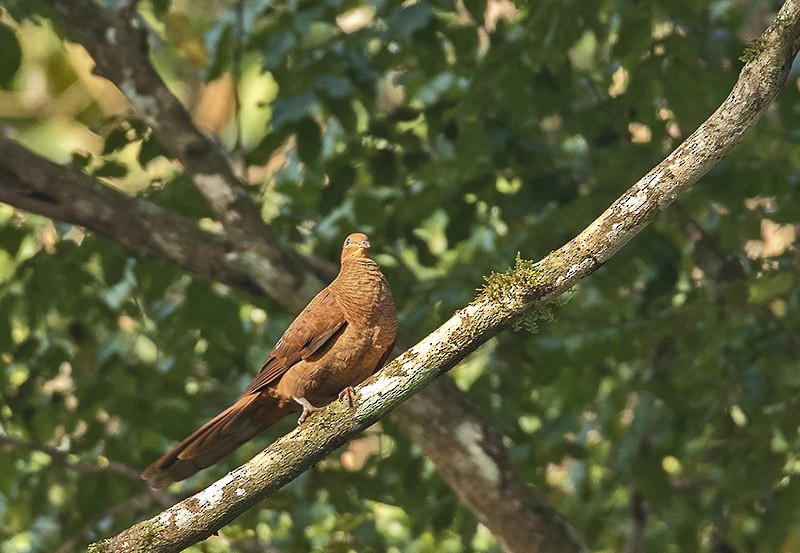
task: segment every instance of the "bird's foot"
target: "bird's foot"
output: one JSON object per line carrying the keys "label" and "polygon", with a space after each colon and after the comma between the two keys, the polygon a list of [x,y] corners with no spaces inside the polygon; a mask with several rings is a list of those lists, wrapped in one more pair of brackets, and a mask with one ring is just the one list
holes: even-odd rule
{"label": "bird's foot", "polygon": [[355,392],[353,386],[348,386],[340,392],[338,397],[339,401],[341,401],[346,398],[349,406],[352,408],[354,405],[354,398]]}
{"label": "bird's foot", "polygon": [[305,397],[296,398],[298,397],[293,397],[294,401],[300,404],[303,408],[301,415],[298,420],[298,425],[302,424],[305,420],[309,414],[322,410],[322,408],[317,407],[313,406]]}

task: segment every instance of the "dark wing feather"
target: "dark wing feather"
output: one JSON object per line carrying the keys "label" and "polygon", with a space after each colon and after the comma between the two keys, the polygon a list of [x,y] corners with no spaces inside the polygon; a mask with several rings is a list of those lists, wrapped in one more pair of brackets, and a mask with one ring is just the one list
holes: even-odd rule
{"label": "dark wing feather", "polygon": [[306,359],[322,348],[330,341],[339,336],[346,324],[344,314],[330,289],[326,288],[317,295],[295,319],[272,350],[253,381],[245,388],[240,397],[260,391],[267,387],[302,359]]}

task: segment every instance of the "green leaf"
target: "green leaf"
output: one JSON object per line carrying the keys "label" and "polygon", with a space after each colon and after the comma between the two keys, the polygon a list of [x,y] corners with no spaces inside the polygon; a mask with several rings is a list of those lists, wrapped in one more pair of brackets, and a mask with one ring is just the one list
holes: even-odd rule
{"label": "green leaf", "polygon": [[234,44],[236,39],[233,25],[226,20],[215,27],[207,36],[208,49],[212,55],[211,62],[207,68],[206,81],[211,81],[218,78],[229,68],[232,61],[232,55]]}
{"label": "green leaf", "polygon": [[469,12],[473,19],[478,22],[483,22],[484,14],[486,10],[487,4],[486,0],[464,0],[464,6]]}
{"label": "green leaf", "polygon": [[311,117],[306,117],[297,124],[297,144],[298,154],[301,160],[310,165],[315,165],[320,155],[321,143],[321,131],[318,124]]}
{"label": "green leaf", "polygon": [[293,33],[289,31],[281,31],[273,35],[270,39],[264,51],[264,68],[267,70],[273,70],[283,65],[286,54],[294,47],[296,40]]}
{"label": "green leaf", "polygon": [[123,163],[113,160],[106,160],[98,168],[94,169],[93,174],[98,177],[121,178],[125,177],[128,172],[128,167]]}
{"label": "green leaf", "polygon": [[23,241],[28,235],[27,229],[17,227],[10,225],[0,225],[0,248],[9,253],[12,258],[16,256]]}
{"label": "green leaf", "polygon": [[775,299],[785,296],[791,290],[795,288],[796,284],[795,276],[790,272],[779,272],[775,273],[768,273],[750,283],[749,299],[754,303],[763,305],[768,303]]}
{"label": "green leaf", "polygon": [[427,26],[430,20],[430,7],[427,1],[423,0],[411,4],[397,8],[387,20],[392,31],[398,35],[401,39],[408,40],[417,31]]}
{"label": "green leaf", "polygon": [[146,167],[150,161],[160,156],[165,156],[166,153],[161,144],[153,134],[151,134],[142,140],[138,156],[138,161],[141,167]]}
{"label": "green leaf", "polygon": [[297,122],[301,120],[312,113],[317,103],[315,97],[312,93],[308,92],[299,94],[287,99],[279,98],[272,103],[272,118],[271,123],[275,129],[279,129],[289,123]]}
{"label": "green leaf", "polygon": [[102,153],[104,155],[117,151],[128,145],[131,141],[128,137],[129,129],[122,127],[116,127],[106,137]]}
{"label": "green leaf", "polygon": [[91,162],[93,158],[90,153],[78,152],[72,152],[71,157],[71,164],[75,167],[81,169],[86,169]]}
{"label": "green leaf", "polygon": [[344,98],[350,96],[353,92],[353,88],[351,80],[347,77],[336,75],[327,74],[316,77],[314,83],[316,89],[325,95],[331,98]]}
{"label": "green leaf", "polygon": [[0,87],[8,89],[11,85],[16,74],[20,68],[22,60],[22,52],[18,38],[15,30],[4,23],[0,22]]}
{"label": "green leaf", "polygon": [[168,12],[171,5],[171,0],[150,0],[153,10],[154,14],[159,17],[162,17]]}

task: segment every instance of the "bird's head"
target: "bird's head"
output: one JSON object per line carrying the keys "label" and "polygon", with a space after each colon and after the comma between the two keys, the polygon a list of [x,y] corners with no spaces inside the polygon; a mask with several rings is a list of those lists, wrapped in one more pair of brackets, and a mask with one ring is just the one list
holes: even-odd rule
{"label": "bird's head", "polygon": [[367,258],[370,245],[368,237],[362,233],[351,233],[346,239],[343,245],[341,258],[342,262],[346,259],[351,258]]}

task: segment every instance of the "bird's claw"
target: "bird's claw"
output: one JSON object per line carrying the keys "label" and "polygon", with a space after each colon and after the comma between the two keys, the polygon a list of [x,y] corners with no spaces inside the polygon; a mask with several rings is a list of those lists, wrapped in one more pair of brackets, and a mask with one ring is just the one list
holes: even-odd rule
{"label": "bird's claw", "polygon": [[338,397],[339,401],[341,401],[346,398],[349,406],[352,408],[354,405],[354,399],[355,392],[353,386],[348,386],[340,392]]}
{"label": "bird's claw", "polygon": [[297,422],[298,425],[302,424],[306,419],[309,414],[322,410],[322,408],[316,407],[310,403],[307,399],[303,397],[299,398],[294,397],[293,399],[303,407],[303,410]]}

